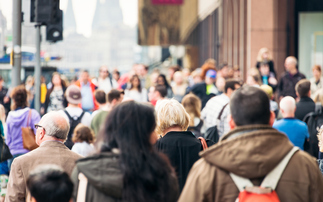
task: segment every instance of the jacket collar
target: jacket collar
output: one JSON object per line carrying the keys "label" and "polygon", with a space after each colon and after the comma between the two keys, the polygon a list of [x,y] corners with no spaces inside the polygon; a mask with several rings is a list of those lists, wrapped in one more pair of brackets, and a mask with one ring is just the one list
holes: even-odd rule
{"label": "jacket collar", "polygon": [[268,125],[251,125],[247,126],[238,127],[223,136],[219,143],[200,153],[204,160],[217,167],[240,176],[248,178],[258,178],[264,176],[277,165],[292,148],[293,146],[288,139],[287,136],[279,132]]}

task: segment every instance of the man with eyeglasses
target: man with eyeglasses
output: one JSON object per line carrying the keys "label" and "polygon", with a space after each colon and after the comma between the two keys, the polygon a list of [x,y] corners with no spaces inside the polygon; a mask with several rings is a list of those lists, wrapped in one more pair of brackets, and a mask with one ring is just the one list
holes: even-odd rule
{"label": "man with eyeglasses", "polygon": [[40,147],[20,157],[15,158],[12,164],[7,189],[7,193],[5,201],[9,202],[21,202],[26,201],[26,199],[29,194],[26,190],[26,181],[30,171],[34,169],[37,166],[44,164],[54,164],[62,167],[70,176],[75,165],[75,161],[81,157],[81,156],[69,150],[64,144],[65,141],[70,128],[68,122],[61,113],[52,111],[44,115],[38,124],[35,124],[36,132],[36,136],[35,138],[36,142]]}
{"label": "man with eyeglasses", "polygon": [[118,84],[117,83],[112,77],[113,76],[109,73],[108,68],[107,66],[101,66],[99,70],[98,84],[98,88],[105,91],[103,92],[107,93],[106,94],[110,92],[111,89],[116,89]]}

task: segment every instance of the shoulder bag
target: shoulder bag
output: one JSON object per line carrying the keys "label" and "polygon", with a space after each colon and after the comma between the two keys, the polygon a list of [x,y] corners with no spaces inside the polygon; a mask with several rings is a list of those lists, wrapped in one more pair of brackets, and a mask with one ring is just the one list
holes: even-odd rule
{"label": "shoulder bag", "polygon": [[29,126],[31,118],[32,110],[30,108],[27,120],[27,126],[25,127],[21,127],[22,133],[23,147],[28,150],[30,150],[30,151],[35,149],[39,147],[38,146],[35,141],[35,137],[34,130]]}

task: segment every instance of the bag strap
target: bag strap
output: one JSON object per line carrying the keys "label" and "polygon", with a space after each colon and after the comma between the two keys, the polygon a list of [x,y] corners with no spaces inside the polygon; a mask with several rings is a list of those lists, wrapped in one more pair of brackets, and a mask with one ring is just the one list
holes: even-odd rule
{"label": "bag strap", "polygon": [[86,200],[86,192],[88,181],[88,180],[84,174],[80,172],[78,176],[79,182],[77,195],[77,199],[76,202],[85,202]]}
{"label": "bag strap", "polygon": [[229,103],[228,103],[224,105],[219,114],[217,118],[217,120],[220,120],[224,110]]}
{"label": "bag strap", "polygon": [[281,176],[286,167],[294,153],[300,149],[297,147],[293,147],[292,149],[277,166],[268,174],[267,175],[261,184],[261,187],[268,187],[273,189],[274,190],[275,190]]}
{"label": "bag strap", "polygon": [[208,147],[208,146],[205,139],[202,137],[198,137],[198,138],[200,141],[202,145],[203,149],[203,151],[207,149]]}
{"label": "bag strap", "polygon": [[[265,188],[268,187],[272,189],[273,190],[275,190],[276,187],[282,174],[286,167],[289,161],[295,152],[298,151],[299,148],[297,147],[293,147],[292,149],[283,159],[273,170],[268,173],[263,181],[260,186]],[[241,177],[232,173],[229,174],[236,185],[240,192],[244,190],[245,187],[250,187],[254,186],[250,180],[246,178]]]}
{"label": "bag strap", "polygon": [[32,109],[30,109],[28,114],[27,121],[27,127],[28,127],[31,119]]}
{"label": "bag strap", "polygon": [[77,118],[77,121],[80,121],[85,113],[85,111],[82,111],[81,115]]}

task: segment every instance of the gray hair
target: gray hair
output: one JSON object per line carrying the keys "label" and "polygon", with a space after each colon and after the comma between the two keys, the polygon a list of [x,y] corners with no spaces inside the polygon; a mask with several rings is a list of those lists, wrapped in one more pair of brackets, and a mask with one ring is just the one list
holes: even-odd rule
{"label": "gray hair", "polygon": [[68,133],[70,129],[69,123],[67,121],[61,113],[52,111],[54,112],[50,112],[43,116],[43,117],[41,120],[42,125],[45,130],[45,135],[51,136],[57,138],[57,139],[66,140]]}

